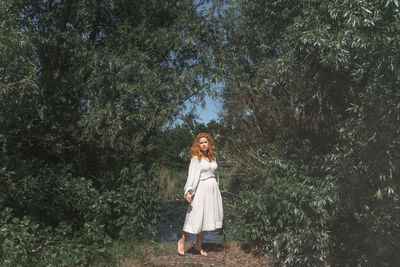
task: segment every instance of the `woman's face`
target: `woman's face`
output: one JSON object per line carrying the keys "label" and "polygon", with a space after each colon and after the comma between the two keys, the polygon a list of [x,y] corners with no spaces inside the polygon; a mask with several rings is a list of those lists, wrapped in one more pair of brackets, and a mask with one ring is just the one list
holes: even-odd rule
{"label": "woman's face", "polygon": [[201,139],[200,137],[199,144],[199,145],[201,152],[205,153],[206,152],[207,152],[209,144],[208,139],[206,137],[202,137]]}

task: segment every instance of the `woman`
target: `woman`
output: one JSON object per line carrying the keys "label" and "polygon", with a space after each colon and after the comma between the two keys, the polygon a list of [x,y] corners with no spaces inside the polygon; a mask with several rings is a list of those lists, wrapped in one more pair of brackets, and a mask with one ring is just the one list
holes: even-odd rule
{"label": "woman", "polygon": [[222,200],[218,185],[216,178],[217,165],[215,156],[216,156],[214,141],[208,133],[199,133],[192,146],[191,155],[191,160],[189,168],[187,181],[184,189],[186,201],[190,204],[187,211],[184,225],[182,238],[178,242],[178,254],[184,255],[184,244],[189,234],[197,234],[197,240],[194,247],[203,257],[208,255],[202,248],[202,242],[205,232],[203,231],[212,231],[222,227],[223,213]]}

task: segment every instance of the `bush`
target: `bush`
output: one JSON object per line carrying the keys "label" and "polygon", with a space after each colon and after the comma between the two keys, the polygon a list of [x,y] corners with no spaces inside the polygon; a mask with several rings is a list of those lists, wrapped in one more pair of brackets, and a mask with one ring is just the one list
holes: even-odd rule
{"label": "bush", "polygon": [[1,260],[7,266],[21,265],[26,266],[70,266],[87,265],[96,257],[107,257],[107,249],[111,242],[112,238],[138,240],[148,237],[154,236],[157,217],[157,204],[154,199],[158,189],[147,176],[139,165],[124,168],[114,180],[114,186],[110,188],[96,189],[92,181],[82,177],[73,177],[69,168],[63,168],[59,170],[44,165],[40,166],[40,162],[25,162],[24,169],[18,171],[9,171],[3,167],[2,174],[6,179],[2,180],[0,194],[3,198],[0,226]]}
{"label": "bush", "polygon": [[78,266],[88,264],[93,256],[97,257],[104,253],[111,240],[105,234],[101,226],[94,221],[85,223],[83,227],[78,231],[74,231],[70,224],[61,221],[55,228],[41,224],[26,215],[21,219],[12,216],[12,210],[8,208],[1,211],[0,228],[0,235],[2,263],[6,266]]}
{"label": "bush", "polygon": [[241,192],[242,202],[240,206],[240,213],[243,219],[240,228],[248,239],[259,249],[271,254],[284,265],[315,266],[323,265],[328,259],[331,239],[331,235],[327,229],[329,223],[332,201],[332,184],[312,179],[303,174],[291,164],[283,164],[278,161],[271,161],[268,170],[244,185]]}
{"label": "bush", "polygon": [[398,168],[400,161],[398,132],[400,132],[400,126],[398,122],[400,115],[399,101],[400,95],[397,88],[389,86],[395,80],[388,71],[386,80],[390,84],[385,87],[383,82],[371,84],[361,96],[358,102],[348,109],[351,117],[342,123],[339,129],[341,139],[334,152],[328,156],[328,168],[334,177],[338,190],[335,206],[335,215],[332,219],[331,231],[334,235],[334,248],[332,252],[332,263],[341,266],[347,265],[376,266],[396,266],[400,261],[400,230],[400,174]]}

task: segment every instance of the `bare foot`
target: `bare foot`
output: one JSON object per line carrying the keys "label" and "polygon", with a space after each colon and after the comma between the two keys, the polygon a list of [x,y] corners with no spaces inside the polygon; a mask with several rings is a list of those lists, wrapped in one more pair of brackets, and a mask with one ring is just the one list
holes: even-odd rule
{"label": "bare foot", "polygon": [[180,239],[178,242],[178,248],[177,250],[179,255],[183,256],[184,254],[184,241],[183,243]]}
{"label": "bare foot", "polygon": [[196,250],[203,256],[208,256],[207,252],[205,252],[201,247],[199,248],[196,244],[194,247],[195,251]]}

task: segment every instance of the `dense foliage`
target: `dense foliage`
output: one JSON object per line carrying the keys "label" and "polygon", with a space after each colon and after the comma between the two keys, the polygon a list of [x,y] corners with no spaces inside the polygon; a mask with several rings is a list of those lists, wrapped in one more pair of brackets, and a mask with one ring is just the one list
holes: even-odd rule
{"label": "dense foliage", "polygon": [[232,133],[229,137],[231,154],[245,176],[253,178],[238,183],[243,200],[241,208],[244,220],[241,227],[246,235],[261,249],[272,254],[284,265],[322,265],[328,261],[333,265],[394,266],[400,262],[398,253],[400,241],[399,165],[400,75],[398,71],[400,55],[399,1],[320,1],[304,0],[295,2],[283,0],[271,1],[243,0],[226,2],[221,40],[220,65],[225,72],[226,85],[223,91],[225,125]]}
{"label": "dense foliage", "polygon": [[204,92],[213,78],[210,49],[214,31],[203,6],[205,2],[194,3],[187,0],[165,1],[29,1],[0,1],[0,140],[0,213],[0,257],[4,265],[61,265],[74,266],[88,263],[105,251],[112,238],[137,240],[154,235],[157,212],[156,194],[158,190],[156,180],[158,170],[152,157],[156,136],[182,109],[187,100]]}
{"label": "dense foliage", "polygon": [[[300,1],[279,0],[195,1],[187,0],[91,1],[34,1],[0,0],[0,253],[1,263],[6,266],[22,265],[71,266],[91,264],[94,258],[107,257],[107,249],[114,240],[142,240],[154,235],[158,205],[156,196],[164,182],[156,181],[165,169],[187,170],[187,158],[194,135],[201,131],[211,132],[216,139],[220,154],[238,163],[238,178],[233,181],[241,221],[239,227],[256,248],[273,255],[280,265],[321,266],[328,263],[333,266],[394,266],[400,262],[400,194],[399,167],[400,99],[400,13],[398,0],[368,1],[362,0]],[[191,98],[200,103],[204,93],[214,87],[220,89],[224,105],[222,126],[214,121],[206,125],[198,124],[192,115],[180,116]],[[183,119],[182,125],[171,126],[178,117]],[[172,192],[176,182],[165,179]]]}

